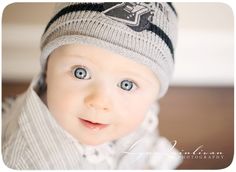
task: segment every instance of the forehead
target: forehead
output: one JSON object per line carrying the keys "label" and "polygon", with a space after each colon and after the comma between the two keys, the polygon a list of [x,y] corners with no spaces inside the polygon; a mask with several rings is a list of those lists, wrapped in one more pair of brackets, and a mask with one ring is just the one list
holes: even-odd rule
{"label": "forehead", "polygon": [[65,45],[58,48],[53,52],[51,56],[55,56],[54,60],[59,62],[75,64],[82,60],[91,63],[96,66],[103,70],[106,70],[110,72],[133,74],[139,75],[150,79],[157,80],[157,79],[153,72],[148,68],[144,65],[136,62],[128,58],[112,52],[108,50],[101,48],[89,45],[75,44],[71,44],[69,45]]}

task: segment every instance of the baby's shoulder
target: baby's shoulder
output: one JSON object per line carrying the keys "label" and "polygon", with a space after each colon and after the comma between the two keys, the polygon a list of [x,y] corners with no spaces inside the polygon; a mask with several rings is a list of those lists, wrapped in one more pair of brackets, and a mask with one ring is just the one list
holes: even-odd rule
{"label": "baby's shoulder", "polygon": [[14,97],[9,97],[5,99],[4,98],[4,102],[2,102],[2,141],[3,145],[14,135],[19,131],[18,119],[19,119],[20,114],[22,106],[22,105],[24,102],[25,93],[24,93]]}
{"label": "baby's shoulder", "polygon": [[23,135],[20,130],[16,130],[7,138],[4,139],[6,140],[2,140],[2,156],[4,164],[9,168],[16,169],[26,169],[27,167],[27,162],[24,160],[28,159],[29,156],[27,156],[29,153],[30,152],[27,143],[24,138]]}
{"label": "baby's shoulder", "polygon": [[23,93],[19,95],[14,97],[7,97],[2,103],[2,150],[3,160],[5,164],[6,165],[11,168],[14,168],[18,161],[21,160],[20,156],[23,156],[22,152],[23,153],[26,146],[26,144],[19,128],[18,120],[21,112],[21,108],[24,101],[25,93]]}

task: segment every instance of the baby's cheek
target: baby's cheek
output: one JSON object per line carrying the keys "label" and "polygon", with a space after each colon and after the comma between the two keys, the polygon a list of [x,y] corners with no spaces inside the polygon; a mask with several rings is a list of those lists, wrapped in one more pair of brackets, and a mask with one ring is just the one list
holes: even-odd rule
{"label": "baby's cheek", "polygon": [[146,114],[144,110],[139,111],[134,108],[135,109],[131,109],[126,112],[128,112],[125,116],[125,118],[123,118],[123,122],[124,126],[127,130],[128,131],[132,132],[134,130],[140,126],[145,117],[145,113]]}
{"label": "baby's cheek", "polygon": [[74,101],[68,97],[62,97],[62,99],[55,99],[50,101],[52,101],[50,105],[49,110],[52,115],[58,123],[59,125],[65,129],[70,133],[73,134],[74,129],[77,125],[77,121],[74,119],[77,119],[76,116],[77,115],[74,104],[73,103]]}
{"label": "baby's cheek", "polygon": [[50,112],[55,116],[60,117],[61,115],[61,117],[69,113],[69,111],[72,109],[71,104],[72,106],[70,97],[67,97],[69,96],[62,93],[61,94],[57,93],[57,94],[54,93],[50,94],[49,92],[48,97],[48,104]]}
{"label": "baby's cheek", "polygon": [[63,114],[61,115],[72,116],[78,115],[78,111],[80,104],[79,106],[79,101],[75,99],[77,98],[74,97],[73,97],[68,96],[64,97],[63,101],[59,101],[58,106],[58,107]]}

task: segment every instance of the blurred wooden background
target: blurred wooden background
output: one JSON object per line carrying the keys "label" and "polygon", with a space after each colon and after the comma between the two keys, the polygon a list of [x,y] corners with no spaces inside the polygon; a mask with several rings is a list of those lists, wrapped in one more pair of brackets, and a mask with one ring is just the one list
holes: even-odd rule
{"label": "blurred wooden background", "polygon": [[[167,94],[160,102],[159,127],[161,135],[166,137],[171,141],[177,140],[176,148],[184,154],[186,152],[192,152],[200,146],[201,146],[202,152],[222,152],[223,158],[200,159],[201,155],[193,158],[186,158],[178,168],[179,169],[219,169],[227,167],[231,162],[233,158],[234,146],[234,134],[233,136],[234,128],[234,87],[170,87],[170,88]],[[7,96],[13,96],[22,92],[27,89],[29,83],[19,83],[3,82],[2,87],[2,96],[3,100]],[[201,153],[201,150],[197,151]]]}

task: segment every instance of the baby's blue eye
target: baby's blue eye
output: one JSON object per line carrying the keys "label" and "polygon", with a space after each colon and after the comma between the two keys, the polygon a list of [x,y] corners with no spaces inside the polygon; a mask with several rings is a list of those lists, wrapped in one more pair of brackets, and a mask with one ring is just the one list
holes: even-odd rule
{"label": "baby's blue eye", "polygon": [[123,80],[122,82],[118,84],[119,87],[124,90],[129,91],[136,88],[137,87],[135,83],[131,81],[127,80]]}
{"label": "baby's blue eye", "polygon": [[88,71],[85,67],[77,67],[74,71],[74,76],[79,79],[83,79],[87,80],[91,78],[90,75]]}

